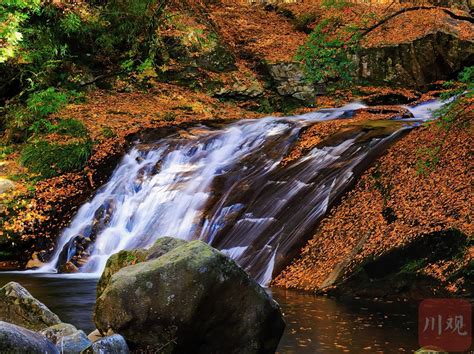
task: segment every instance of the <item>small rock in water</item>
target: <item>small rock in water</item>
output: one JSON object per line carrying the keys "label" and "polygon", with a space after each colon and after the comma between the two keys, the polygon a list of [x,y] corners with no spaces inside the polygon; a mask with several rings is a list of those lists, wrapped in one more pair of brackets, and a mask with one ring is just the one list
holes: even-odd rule
{"label": "small rock in water", "polygon": [[83,351],[90,347],[92,343],[83,331],[80,330],[70,335],[60,338],[56,345],[60,352],[62,353],[75,354],[79,354]]}
{"label": "small rock in water", "polygon": [[86,354],[129,354],[129,349],[125,340],[122,336],[118,334],[114,334],[114,335],[103,337],[92,344],[93,345],[84,352]]}
{"label": "small rock in water", "polygon": [[88,334],[88,336],[87,336],[90,341],[94,343],[95,342],[103,337],[100,332],[100,331],[96,329],[97,330],[95,330]]}
{"label": "small rock in water", "polygon": [[47,328],[39,332],[40,334],[44,335],[44,336],[55,344],[56,344],[64,337],[72,335],[79,331],[76,327],[70,324],[66,323],[59,323],[61,324],[54,325]]}
{"label": "small rock in water", "polygon": [[59,353],[58,349],[46,337],[22,327],[12,324],[0,321],[0,353],[43,353],[54,354]]}
{"label": "small rock in water", "polygon": [[26,289],[16,282],[11,282],[0,288],[0,320],[18,325],[28,329],[37,331],[61,323],[61,321],[58,316],[51,311],[43,304],[32,296]]}

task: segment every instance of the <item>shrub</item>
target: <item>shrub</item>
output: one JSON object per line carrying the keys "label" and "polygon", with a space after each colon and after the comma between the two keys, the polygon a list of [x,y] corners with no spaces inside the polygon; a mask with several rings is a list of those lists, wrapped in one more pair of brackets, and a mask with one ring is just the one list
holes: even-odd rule
{"label": "shrub", "polygon": [[55,88],[51,87],[50,88],[36,92],[32,93],[27,100],[26,104],[27,104],[28,111],[38,119],[44,118],[53,113],[57,112],[64,106],[65,106],[68,100],[68,97],[66,93],[57,91]]}
{"label": "shrub", "polygon": [[5,127],[9,134],[11,140],[17,140],[21,141],[26,139],[32,134],[37,134],[53,132],[56,127],[48,118],[49,115],[56,113],[66,105],[70,99],[75,97],[76,93],[70,94],[65,92],[59,91],[54,88],[33,92],[28,98],[23,106],[21,103],[8,107],[5,119]]}
{"label": "shrub", "polygon": [[50,178],[68,172],[74,171],[83,168],[89,157],[92,151],[92,141],[86,140],[64,144],[53,143],[42,140],[26,145],[21,152],[20,161],[24,166],[28,167],[30,171],[39,175],[43,178]]}
{"label": "shrub", "polygon": [[338,24],[337,20],[333,19],[328,19],[320,22],[309,36],[305,44],[300,47],[297,52],[296,59],[302,63],[307,76],[308,80],[314,83],[333,81],[339,81],[343,83],[347,83],[352,81],[351,73],[353,70],[352,56],[357,50],[358,46],[356,36],[352,36],[351,41],[347,42],[343,39],[341,35],[335,34]]}
{"label": "shrub", "polygon": [[106,138],[111,138],[116,137],[116,134],[113,130],[113,129],[107,126],[102,128],[102,135]]}
{"label": "shrub", "polygon": [[434,117],[437,118],[436,127],[441,134],[438,140],[434,142],[433,146],[422,149],[418,151],[417,168],[418,175],[426,175],[434,170],[437,166],[440,160],[444,143],[450,131],[454,129],[465,129],[469,127],[472,121],[472,99],[474,96],[474,66],[466,67],[459,73],[457,81],[447,81],[444,85],[447,90],[441,96],[441,100],[448,100],[450,101],[434,113]]}
{"label": "shrub", "polygon": [[87,137],[88,133],[87,129],[81,121],[74,119],[68,118],[70,119],[62,119],[57,122],[57,124],[52,126],[52,131],[62,135],[66,135],[79,138]]}
{"label": "shrub", "polygon": [[163,115],[162,119],[167,122],[171,122],[175,121],[176,118],[176,114],[172,112],[167,112]]}

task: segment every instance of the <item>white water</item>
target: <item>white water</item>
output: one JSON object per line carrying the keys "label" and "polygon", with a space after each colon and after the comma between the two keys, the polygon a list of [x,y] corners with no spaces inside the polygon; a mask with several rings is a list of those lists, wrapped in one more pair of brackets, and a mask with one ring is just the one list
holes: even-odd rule
{"label": "white water", "polygon": [[[367,142],[361,133],[333,145],[314,149],[296,163],[286,169],[279,168],[279,163],[303,127],[315,122],[348,116],[354,110],[365,106],[357,103],[333,110],[325,110],[304,115],[282,118],[270,117],[258,120],[244,120],[219,130],[201,129],[191,130],[186,137],[175,136],[161,140],[153,144],[137,144],[122,160],[107,183],[96,194],[92,200],[81,207],[68,228],[63,231],[52,259],[36,272],[56,272],[61,252],[77,235],[89,236],[95,233],[96,238],[87,263],[80,267],[79,272],[100,276],[110,255],[124,249],[150,247],[159,237],[170,236],[188,240],[199,239],[208,242],[236,260],[264,285],[271,280],[274,264],[289,251],[326,211],[329,205],[344,189],[353,178],[353,170],[362,164],[369,155],[391,139],[395,135],[374,138]],[[439,104],[436,102],[410,109],[416,117],[425,120],[432,116],[427,111]]]}

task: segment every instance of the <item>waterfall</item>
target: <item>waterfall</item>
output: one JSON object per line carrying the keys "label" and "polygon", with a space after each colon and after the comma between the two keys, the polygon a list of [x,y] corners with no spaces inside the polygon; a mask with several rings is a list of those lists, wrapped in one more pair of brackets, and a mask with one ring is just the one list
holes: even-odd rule
{"label": "waterfall", "polygon": [[[411,127],[401,124],[392,130],[356,129],[334,137],[331,142],[314,148],[297,161],[284,166],[280,164],[304,128],[320,121],[347,118],[364,105],[355,103],[336,109],[328,109],[293,117],[271,117],[255,120],[243,120],[218,129],[212,129],[202,126],[153,142],[139,142],[125,155],[108,182],[97,191],[94,197],[80,208],[69,226],[62,233],[51,261],[40,268],[38,272],[57,272],[58,266],[71,259],[80,250],[88,256],[78,264],[79,272],[100,275],[110,255],[121,250],[150,247],[159,237],[171,236],[187,240],[201,239],[234,259],[262,284],[266,284],[312,233],[317,223],[363,170],[394,139]],[[439,103],[432,103],[411,109],[417,119],[430,119],[429,110]]]}

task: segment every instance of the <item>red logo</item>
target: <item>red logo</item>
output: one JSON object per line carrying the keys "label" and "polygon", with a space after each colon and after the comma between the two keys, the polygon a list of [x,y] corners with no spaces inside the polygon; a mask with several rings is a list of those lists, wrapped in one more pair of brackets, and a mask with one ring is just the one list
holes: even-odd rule
{"label": "red logo", "polygon": [[462,352],[470,349],[472,341],[472,306],[468,301],[460,299],[424,299],[419,306],[418,330],[419,336],[419,345],[422,347],[451,352]]}

